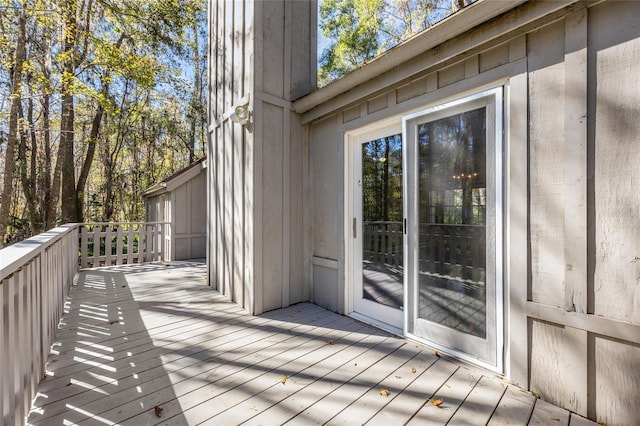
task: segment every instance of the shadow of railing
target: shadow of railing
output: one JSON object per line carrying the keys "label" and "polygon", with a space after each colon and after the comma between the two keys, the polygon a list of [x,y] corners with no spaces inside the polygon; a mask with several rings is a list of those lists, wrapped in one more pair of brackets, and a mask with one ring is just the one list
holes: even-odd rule
{"label": "shadow of railing", "polygon": [[[29,424],[61,424],[80,423],[91,420],[110,424],[117,423],[144,412],[156,419],[156,405],[150,405],[146,398],[158,388],[171,390],[171,381],[163,367],[162,348],[155,347],[149,332],[150,328],[168,326],[166,318],[156,315],[142,315],[123,272],[111,268],[80,272],[65,305],[65,314],[62,319],[47,363],[45,380],[39,386],[33,409],[28,419]],[[147,293],[149,297],[162,297],[162,292],[159,288],[156,292]],[[174,413],[178,422],[180,414]]]}

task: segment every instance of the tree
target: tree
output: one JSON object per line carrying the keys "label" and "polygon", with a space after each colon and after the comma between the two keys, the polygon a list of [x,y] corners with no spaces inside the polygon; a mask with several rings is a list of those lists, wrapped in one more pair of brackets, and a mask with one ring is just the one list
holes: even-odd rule
{"label": "tree", "polygon": [[362,65],[384,51],[406,40],[459,9],[473,2],[472,0],[324,0],[320,9],[320,27],[324,36],[330,41],[330,45],[321,53],[319,75],[319,85],[325,85]]}
{"label": "tree", "polygon": [[19,119],[21,104],[21,86],[23,66],[26,56],[26,12],[22,3],[22,7],[18,9],[17,26],[17,34],[10,73],[11,77],[11,85],[9,127],[5,157],[5,173],[0,201],[0,249],[3,245],[11,202],[13,180],[15,169],[14,159],[16,146],[18,145],[18,133]]}
{"label": "tree", "polygon": [[[0,0],[0,127],[0,187],[0,241],[4,240],[9,218],[16,217],[20,223],[28,223],[34,234],[61,222],[92,220],[142,220],[141,195],[144,188],[187,164],[202,152],[206,135],[206,114],[204,106],[204,80],[206,43],[202,42],[206,20],[205,7],[200,0]],[[194,66],[195,72],[183,74],[181,68]]]}

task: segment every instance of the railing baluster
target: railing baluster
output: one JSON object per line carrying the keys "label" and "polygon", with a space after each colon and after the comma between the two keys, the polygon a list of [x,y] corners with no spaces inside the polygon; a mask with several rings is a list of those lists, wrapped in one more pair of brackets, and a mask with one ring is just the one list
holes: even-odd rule
{"label": "railing baluster", "polygon": [[88,235],[87,228],[86,226],[82,226],[81,231],[81,253],[80,251],[81,259],[81,265],[82,269],[87,267],[88,247]]}
{"label": "railing baluster", "polygon": [[106,225],[105,234],[105,261],[104,266],[111,266],[112,248],[112,232],[111,225]]}
{"label": "railing baluster", "polygon": [[93,253],[92,261],[89,267],[95,267],[99,266],[99,260],[101,251],[100,236],[99,232],[100,226],[94,224],[93,231]]}
{"label": "railing baluster", "polygon": [[117,232],[116,239],[117,239],[116,244],[116,265],[122,265],[123,263],[123,240],[122,225],[120,224],[115,224]]}
{"label": "railing baluster", "polygon": [[134,248],[133,239],[134,241],[133,227],[130,223],[128,226],[127,235],[128,235],[127,242],[127,263],[132,265],[133,261],[133,246]]}
{"label": "railing baluster", "polygon": [[144,224],[138,224],[138,263],[144,263],[145,260],[144,255],[144,249],[145,245],[144,236],[145,227]]}

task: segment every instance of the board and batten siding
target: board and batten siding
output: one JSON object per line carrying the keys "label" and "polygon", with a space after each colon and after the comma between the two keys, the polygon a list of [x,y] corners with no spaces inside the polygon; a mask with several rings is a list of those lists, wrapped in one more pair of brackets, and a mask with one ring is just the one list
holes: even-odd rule
{"label": "board and batten siding", "polygon": [[[495,85],[505,86],[505,272],[505,373],[519,384],[532,390],[548,401],[607,424],[637,424],[640,414],[640,174],[640,3],[632,1],[564,2],[527,2],[506,13],[424,51],[417,42],[406,46],[415,50],[414,56],[382,73],[362,79],[347,92],[333,95],[314,104],[313,99],[333,90],[327,87],[295,103],[308,134],[309,230],[311,298],[317,304],[345,313],[346,270],[345,240],[345,132],[432,106]],[[389,59],[402,54],[391,51]]]}
{"label": "board and batten siding", "polygon": [[[291,101],[310,92],[316,85],[315,60],[316,2],[209,0],[210,35],[209,76],[208,236],[208,264],[210,285],[256,314],[308,299],[309,280],[305,272],[303,220],[306,176],[306,149],[300,119],[292,110]],[[247,95],[252,113],[252,122],[245,126],[224,118],[224,114]]]}

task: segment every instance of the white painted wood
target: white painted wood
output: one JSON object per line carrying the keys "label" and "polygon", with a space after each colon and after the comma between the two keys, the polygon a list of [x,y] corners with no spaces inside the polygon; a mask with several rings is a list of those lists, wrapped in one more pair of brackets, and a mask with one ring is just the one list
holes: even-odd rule
{"label": "white painted wood", "polygon": [[106,225],[105,240],[105,266],[111,266],[112,250],[112,229],[111,225]]}
{"label": "white painted wood", "polygon": [[123,237],[122,226],[118,224],[115,225],[117,230],[116,235],[116,265],[120,265],[123,264]]}
{"label": "white painted wood", "polygon": [[546,402],[541,399],[536,399],[536,403],[534,407],[533,412],[529,421],[529,426],[535,426],[540,425],[540,426],[553,424],[564,425],[568,425],[570,413],[567,411]]}
{"label": "white painted wood", "polygon": [[[9,413],[8,407],[5,406],[5,396],[7,393],[7,385],[8,381],[5,377],[5,371],[8,371],[9,367],[7,353],[8,352],[0,349],[0,373],[3,379],[0,382],[0,420],[5,421]],[[6,300],[5,293],[7,293],[8,286],[3,284],[0,280],[0,343],[3,348],[6,347],[8,339],[8,318],[5,319],[5,313],[7,310],[7,306],[8,301]]]}
{"label": "white painted wood", "polygon": [[[507,107],[505,113],[506,132],[505,193],[505,248],[504,252],[505,276],[505,327],[506,331],[505,346],[505,374],[515,383],[523,387],[528,387],[528,324],[525,306],[528,296],[528,286],[527,282],[529,259],[528,219],[529,215],[528,196],[528,152],[527,139],[528,125],[527,76],[526,69],[522,69],[510,79],[505,91]],[[518,45],[525,42],[525,37],[521,37]],[[510,44],[510,55],[513,48]]]}
{"label": "white painted wood", "polygon": [[601,316],[590,314],[581,314],[574,312],[568,312],[563,309],[558,308],[533,302],[526,302],[526,312],[529,317],[549,322],[615,338],[635,344],[640,344],[640,324],[617,320]]}
{"label": "white painted wood", "polygon": [[[321,399],[296,417],[292,419],[292,423],[303,422],[309,420],[318,424],[331,423],[331,418],[369,392],[379,392],[379,382],[391,374],[415,356],[418,350],[410,345],[404,345],[392,352],[382,361],[375,363],[344,384],[337,384],[326,396],[320,395]],[[407,374],[411,371],[410,368],[403,373]]]}
{"label": "white painted wood", "polygon": [[[458,365],[437,357],[433,354],[424,352],[411,360],[411,367],[405,369],[401,377],[407,377],[410,381],[412,376],[418,376],[405,389],[370,420],[366,425],[388,425],[397,422],[404,424],[410,420],[416,412],[426,404],[431,404],[430,400],[446,380],[458,369]],[[415,358],[424,358],[420,362]]]}
{"label": "white painted wood", "polygon": [[527,424],[531,416],[536,400],[536,399],[531,393],[510,385],[507,388],[503,396],[490,419],[488,426],[508,425],[519,424]]}
{"label": "white painted wood", "polygon": [[[564,93],[564,168],[565,200],[564,206],[565,276],[565,310],[581,313],[587,313],[587,232],[587,157],[587,12],[586,7],[577,10],[565,18]],[[586,393],[581,401],[584,408],[578,411],[586,411]],[[586,362],[584,371],[577,377],[586,377]],[[583,354],[579,359],[587,359]]]}
{"label": "white painted wood", "polygon": [[486,424],[490,418],[496,406],[502,397],[506,389],[506,385],[499,381],[488,378],[484,375],[479,381],[447,424],[454,425]]}
{"label": "white painted wood", "polygon": [[[168,267],[154,264],[105,268],[82,271],[68,298],[69,306],[47,368],[52,376],[40,384],[39,389],[43,396],[36,401],[37,410],[29,416],[29,423],[45,425],[66,423],[189,424],[205,421],[214,424],[235,424],[242,420],[259,421],[261,412],[269,425],[279,419],[286,420],[299,413],[291,423],[337,423],[341,418],[352,424],[354,418],[366,420],[385,407],[372,421],[376,422],[399,411],[408,419],[431,394],[441,398],[442,389],[456,388],[458,382],[449,377],[452,371],[464,371],[465,395],[469,393],[480,372],[462,367],[450,360],[437,359],[430,350],[383,333],[310,304],[302,304],[254,317],[211,290],[202,278],[205,266],[195,267],[186,262]],[[392,390],[389,398],[378,395],[378,389],[383,386]],[[162,418],[155,417],[155,405],[163,408]],[[284,386],[280,381],[283,373],[290,375]],[[101,283],[114,283],[98,293]],[[110,324],[102,318],[118,319],[118,323]],[[445,395],[445,407],[454,403]],[[362,418],[353,409],[369,413]],[[134,309],[136,302],[141,310]]]}
{"label": "white painted wood", "polygon": [[569,426],[596,426],[599,424],[579,415],[574,413],[570,414],[569,422]]}
{"label": "white painted wood", "polygon": [[477,372],[463,368],[458,368],[449,379],[444,382],[436,393],[431,398],[434,400],[443,400],[442,405],[436,406],[429,402],[425,403],[409,422],[408,425],[440,425],[445,424],[455,413],[481,377]]}
{"label": "white painted wood", "polygon": [[77,225],[69,225],[48,232],[4,249],[0,255],[0,342],[3,349],[0,358],[0,423],[22,425],[31,405],[31,400],[35,394],[36,384],[40,380],[44,361],[63,306],[66,289],[72,282],[78,263],[78,238]]}
{"label": "white painted wood", "polygon": [[87,227],[82,227],[81,230],[81,266],[82,268],[86,268],[88,264],[87,260],[88,252],[88,234]]}
{"label": "white painted wood", "polygon": [[133,241],[134,239],[133,228],[132,226],[128,228],[127,233],[127,264],[132,264],[134,259],[133,254]]}

